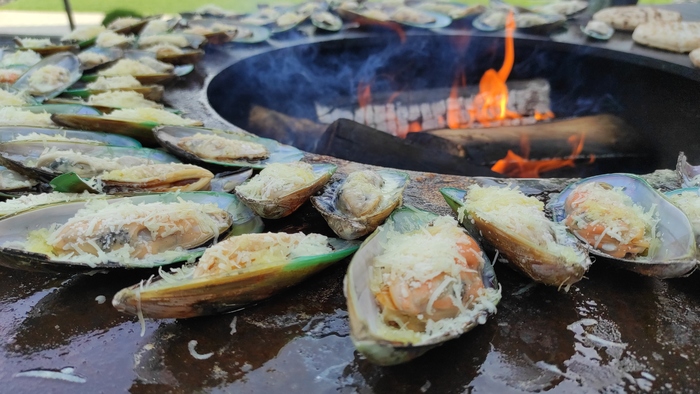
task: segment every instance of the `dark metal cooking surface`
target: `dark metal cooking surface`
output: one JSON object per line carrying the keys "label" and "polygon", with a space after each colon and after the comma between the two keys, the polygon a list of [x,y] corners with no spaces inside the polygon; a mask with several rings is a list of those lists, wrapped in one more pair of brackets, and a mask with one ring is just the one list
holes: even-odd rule
{"label": "dark metal cooking surface", "polygon": [[[119,314],[109,303],[115,291],[149,277],[152,271],[126,271],[68,277],[0,269],[0,392],[15,393],[56,392],[120,392],[149,393],[178,392],[261,392],[306,393],[327,392],[396,393],[522,392],[550,390],[554,392],[694,392],[700,385],[700,341],[695,337],[700,328],[700,276],[662,281],[610,268],[603,259],[596,262],[585,278],[566,293],[533,283],[499,262],[495,268],[504,293],[496,315],[478,328],[405,365],[383,368],[367,363],[354,350],[348,334],[347,314],[341,284],[348,263],[346,259],[295,288],[233,314],[182,320],[147,321],[143,338],[138,319]],[[192,75],[167,92],[167,100],[193,118],[203,119],[209,127],[230,127],[209,108],[203,88],[212,76],[237,58],[268,50],[267,46],[250,47],[210,48],[205,60]],[[466,187],[468,178],[412,172],[412,184],[405,194],[407,203],[445,214],[450,211],[436,191],[444,186]],[[265,222],[269,231],[315,231],[330,235],[320,216],[308,204],[285,220]],[[57,371],[70,366],[83,383],[18,376],[19,372],[39,369]],[[188,350],[188,343],[195,339],[197,353],[215,353],[206,360],[195,359]],[[343,173],[357,165],[337,160]],[[105,296],[106,303],[98,304],[97,296]],[[272,45],[287,45],[273,40]]]}

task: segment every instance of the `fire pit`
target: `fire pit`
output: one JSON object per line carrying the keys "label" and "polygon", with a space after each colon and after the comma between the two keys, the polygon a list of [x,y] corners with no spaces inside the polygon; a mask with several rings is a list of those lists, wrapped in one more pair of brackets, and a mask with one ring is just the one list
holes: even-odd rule
{"label": "fire pit", "polygon": [[[495,268],[504,294],[496,315],[489,322],[405,365],[379,368],[359,356],[351,343],[342,281],[347,264],[337,264],[298,287],[234,314],[179,320],[147,320],[143,338],[139,322],[101,301],[152,273],[126,271],[92,275],[56,277],[0,268],[0,332],[6,340],[0,351],[0,380],[6,391],[165,392],[221,391],[228,392],[515,392],[686,391],[698,386],[697,365],[700,347],[693,333],[700,330],[698,276],[663,281],[613,269],[600,260],[568,293],[537,285],[499,262]],[[588,45],[573,29],[550,40],[540,37],[516,35],[512,93],[524,86],[549,86],[549,108],[557,118],[547,121],[504,122],[494,127],[473,127],[464,118],[448,125],[449,101],[454,90],[464,103],[486,70],[503,66],[504,37],[486,34],[408,32],[405,43],[392,32],[347,32],[339,36],[270,40],[270,45],[210,47],[194,74],[178,82],[166,92],[167,102],[214,127],[232,129],[231,124],[336,158],[309,153],[306,160],[338,163],[341,173],[368,167],[342,160],[348,158],[359,162],[443,173],[412,172],[404,202],[442,214],[451,214],[437,190],[444,186],[466,187],[474,179],[444,174],[496,175],[490,168],[509,152],[533,159],[571,160],[576,166],[541,172],[545,175],[581,175],[612,170],[642,172],[672,167],[680,149],[698,162],[700,147],[693,137],[700,76],[683,56],[632,47],[627,34],[606,45]],[[265,220],[266,230],[331,233],[322,218],[308,203],[286,220]],[[418,104],[420,117],[406,116],[406,126],[420,118],[422,131],[396,138],[382,122],[366,122],[364,116],[392,106],[396,115]],[[74,367],[76,383],[14,376],[22,371],[59,371]],[[535,185],[547,191],[561,188],[562,180],[521,180],[524,189]],[[374,53],[384,61],[363,74],[360,63]],[[332,112],[353,113],[352,120],[335,120]],[[529,156],[521,146],[522,134],[530,140]],[[200,354],[213,353],[209,359],[195,359],[190,349]],[[440,117],[440,101],[445,103],[445,120],[441,127]]]}

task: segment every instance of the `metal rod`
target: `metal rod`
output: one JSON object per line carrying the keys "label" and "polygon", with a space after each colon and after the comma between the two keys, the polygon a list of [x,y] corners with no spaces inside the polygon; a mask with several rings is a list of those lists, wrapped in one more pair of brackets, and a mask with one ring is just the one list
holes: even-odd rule
{"label": "metal rod", "polygon": [[73,19],[72,11],[70,3],[70,0],[63,0],[65,9],[68,19],[71,31],[75,29],[75,27]]}

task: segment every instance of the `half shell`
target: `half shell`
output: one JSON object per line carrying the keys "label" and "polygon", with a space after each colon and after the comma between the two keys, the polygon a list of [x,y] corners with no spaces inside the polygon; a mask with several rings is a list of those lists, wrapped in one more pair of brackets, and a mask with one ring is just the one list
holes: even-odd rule
{"label": "half shell", "polygon": [[487,192],[492,188],[501,188],[497,186],[483,188],[485,192],[492,195],[490,207],[493,211],[487,214],[473,209],[466,209],[464,204],[468,191],[452,188],[444,188],[440,190],[447,203],[460,217],[460,221],[472,234],[480,234],[487,242],[504,255],[513,266],[534,280],[548,285],[566,288],[581,280],[592,263],[585,248],[580,245],[575,237],[569,233],[560,225],[547,221],[536,221],[535,225],[544,227],[533,232],[517,231],[517,228],[535,220],[536,213],[530,211],[524,212],[528,217],[521,219],[513,216],[519,210],[510,208],[514,202],[511,193],[499,199],[496,194]]}
{"label": "half shell", "polygon": [[[187,318],[238,310],[249,304],[265,299],[298,283],[315,273],[348,256],[357,250],[358,243],[331,238],[327,241],[333,252],[327,254],[300,257],[287,261],[261,261],[257,264],[244,268],[235,269],[222,274],[192,278],[194,268],[190,267],[181,269],[175,275],[160,270],[160,278],[123,289],[115,295],[112,303],[119,311],[135,315],[142,313],[144,317],[157,318]],[[230,237],[226,242],[234,240]]]}
{"label": "half shell", "polygon": [[[79,172],[83,176],[90,177],[104,172],[106,167],[100,163],[105,161],[118,162],[123,168],[148,163],[178,163],[178,159],[162,151],[144,148],[122,147],[72,143],[51,143],[51,151],[47,151],[47,145],[42,142],[8,142],[0,144],[0,163],[11,169],[33,178],[48,182],[60,174],[68,172]],[[80,155],[70,154],[64,157],[57,152],[79,152]]]}
{"label": "half shell", "polygon": [[297,209],[328,182],[337,168],[335,164],[312,164],[311,167],[315,178],[309,183],[291,190],[286,190],[277,196],[269,198],[258,198],[251,195],[242,188],[261,175],[259,174],[235,189],[236,195],[257,214],[262,217],[268,219],[278,219],[289,215]]}
{"label": "half shell", "polygon": [[[315,208],[321,213],[328,224],[337,235],[344,239],[356,239],[373,231],[389,216],[394,209],[401,205],[403,191],[408,184],[409,180],[408,174],[402,172],[390,170],[379,170],[374,172],[381,178],[382,182],[379,188],[379,193],[373,201],[375,205],[370,209],[358,216],[346,209],[341,201],[341,192],[347,179],[334,182],[326,186],[322,195],[311,197],[311,201]],[[371,198],[365,193],[359,192],[362,194],[354,196],[365,201]],[[349,190],[348,194],[353,193]]]}
{"label": "half shell", "polygon": [[43,57],[50,56],[54,54],[64,52],[68,52],[77,53],[80,49],[79,45],[67,44],[54,44],[46,46],[40,47],[25,47],[22,42],[22,39],[18,37],[15,37],[14,41],[18,49],[23,50],[31,50],[37,53]]}
{"label": "half shell", "polygon": [[561,222],[568,216],[565,207],[567,198],[577,187],[592,183],[597,183],[619,189],[637,205],[646,212],[653,210],[658,221],[653,228],[648,255],[629,258],[616,258],[600,250],[579,237],[592,254],[607,258],[613,265],[636,272],[643,275],[661,278],[679,277],[689,275],[697,267],[695,236],[690,222],[684,213],[665,198],[640,177],[629,174],[607,174],[584,179],[570,185],[557,196],[552,198],[547,207],[552,210],[554,220]]}
{"label": "half shell", "polygon": [[[12,86],[16,90],[26,91],[40,101],[57,96],[80,79],[82,74],[80,62],[77,56],[72,53],[66,52],[61,52],[43,59],[24,73]],[[36,74],[49,70],[45,67],[59,67],[54,70],[65,70],[65,74],[61,74],[60,77],[53,78],[41,82],[35,81],[32,77]]]}
{"label": "half shell", "polygon": [[[162,258],[142,261],[131,260],[125,265],[108,259],[97,262],[89,262],[66,260],[51,260],[47,254],[27,251],[26,241],[34,231],[46,228],[55,223],[65,223],[80,210],[86,207],[86,202],[79,202],[56,205],[18,214],[0,221],[0,265],[11,268],[34,271],[65,272],[107,268],[142,268],[159,266],[194,259],[202,255],[205,249],[202,245],[213,239],[217,235],[209,232],[198,235],[198,244],[187,246],[191,249],[170,252]],[[200,204],[214,204],[229,215],[228,227],[217,230],[220,237],[228,230],[235,235],[262,231],[262,221],[234,196],[230,194],[211,192],[185,192],[178,193],[153,194],[106,200],[99,204],[113,204],[126,201],[136,204],[157,202],[164,203],[175,203],[181,201],[188,201]]]}
{"label": "half shell", "polygon": [[[204,165],[214,165],[228,167],[248,167],[261,169],[270,163],[286,163],[298,161],[304,156],[303,152],[291,146],[283,144],[271,139],[262,138],[247,132],[234,130],[227,131],[194,127],[176,126],[161,126],[154,129],[153,133],[158,143],[175,155],[185,160]],[[183,138],[193,138],[196,134],[217,136],[237,142],[261,144],[267,151],[269,157],[259,160],[236,159],[226,160],[214,158],[202,158],[184,148],[180,143]]]}
{"label": "half shell", "polygon": [[134,139],[127,137],[113,134],[63,129],[51,129],[32,127],[8,126],[0,127],[0,143],[15,141],[32,141],[36,142],[55,141],[67,142],[90,143],[97,145],[104,145],[134,147],[141,147],[140,143]]}
{"label": "half shell", "polygon": [[[481,253],[483,264],[479,273],[483,289],[479,290],[479,296],[460,314],[453,318],[451,324],[447,323],[430,334],[413,332],[417,339],[406,339],[405,335],[397,336],[396,331],[411,331],[407,330],[386,329],[387,325],[381,317],[378,303],[370,286],[376,257],[382,254],[396,233],[405,234],[421,232],[431,223],[437,219],[437,215],[410,207],[404,207],[395,211],[383,226],[379,227],[361,246],[350,263],[344,282],[344,288],[350,321],[350,336],[355,346],[369,361],[381,365],[393,365],[406,362],[451,339],[456,338],[480,324],[485,324],[488,315],[495,313],[501,295],[492,266],[485,254]],[[436,323],[441,324],[442,319]]]}

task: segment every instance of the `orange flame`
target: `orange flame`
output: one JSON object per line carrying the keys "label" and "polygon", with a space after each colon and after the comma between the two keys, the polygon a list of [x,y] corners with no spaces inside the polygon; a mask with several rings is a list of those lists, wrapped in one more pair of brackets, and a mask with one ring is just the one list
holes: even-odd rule
{"label": "orange flame", "polygon": [[[572,145],[572,150],[571,155],[564,159],[528,160],[530,145],[527,136],[521,136],[521,147],[524,156],[520,156],[509,149],[505,157],[499,160],[492,166],[491,170],[509,177],[528,178],[539,178],[541,173],[565,167],[575,167],[575,158],[583,151],[585,134],[581,134],[580,136],[574,135],[568,138],[568,142]],[[596,158],[591,155],[590,162],[591,164]]]}
{"label": "orange flame", "polygon": [[362,108],[370,104],[372,99],[371,98],[371,90],[370,83],[367,83],[360,81],[357,88],[358,104],[360,108]]}

